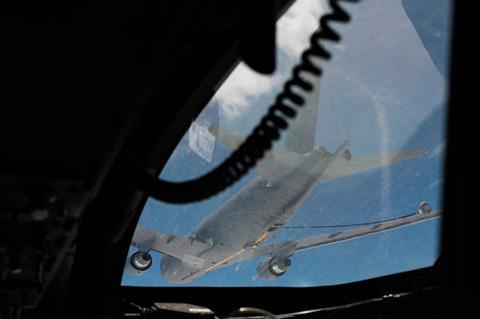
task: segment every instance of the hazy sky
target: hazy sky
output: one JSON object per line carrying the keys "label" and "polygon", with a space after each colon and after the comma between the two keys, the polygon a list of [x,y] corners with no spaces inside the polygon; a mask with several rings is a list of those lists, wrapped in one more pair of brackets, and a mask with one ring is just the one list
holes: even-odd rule
{"label": "hazy sky", "polygon": [[[300,209],[289,225],[330,225],[371,221],[400,216],[414,212],[421,201],[428,201],[435,210],[441,208],[442,170],[444,151],[444,125],[446,85],[444,77],[446,63],[434,62],[407,15],[400,0],[364,0],[359,4],[346,6],[353,16],[351,24],[334,26],[343,36],[342,43],[328,46],[334,58],[325,65],[325,72],[321,84],[316,141],[316,146],[323,146],[332,152],[343,140],[350,139],[352,156],[426,148],[430,153],[425,156],[405,161],[384,169],[374,170],[320,184]],[[216,270],[186,286],[305,286],[328,285],[353,281],[429,266],[436,260],[439,236],[439,221],[437,220],[297,253],[292,258],[292,265],[284,275],[275,281],[264,281],[256,277],[256,266],[264,258],[259,258]],[[278,24],[278,66],[274,76],[263,76],[256,74],[241,63],[196,121],[203,124],[219,120],[221,126],[247,135],[268,107],[290,73],[310,34],[317,26],[317,17],[326,10],[325,1],[303,0],[295,3]],[[149,199],[140,220],[140,225],[158,232],[183,236],[251,180],[258,173],[254,171],[230,189],[211,199],[188,205],[170,205]],[[161,175],[164,179],[181,180],[192,178],[208,171],[229,154],[222,146],[216,145],[212,163],[207,163],[189,149],[187,135],[181,141]],[[165,281],[160,274],[159,265],[161,254],[153,253],[154,265],[141,276],[124,275],[122,285],[162,286],[175,285]],[[334,229],[285,229],[267,242],[284,241],[338,231]],[[447,30],[448,21],[444,20],[432,26],[431,33]],[[447,45],[435,46],[435,55],[446,59]],[[430,22],[430,16],[420,17]]]}

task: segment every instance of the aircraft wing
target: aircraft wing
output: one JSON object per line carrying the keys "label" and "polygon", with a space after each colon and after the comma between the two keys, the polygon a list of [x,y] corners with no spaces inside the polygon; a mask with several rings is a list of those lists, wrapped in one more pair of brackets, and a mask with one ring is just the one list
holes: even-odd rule
{"label": "aircraft wing", "polygon": [[377,155],[354,157],[350,159],[343,158],[339,158],[333,162],[319,178],[318,181],[324,181],[354,174],[379,167],[391,165],[399,161],[419,156],[423,156],[427,154],[427,150],[423,149],[416,150],[394,153],[385,153]]}
{"label": "aircraft wing", "polygon": [[294,246],[294,250],[295,252],[348,240],[366,236],[377,233],[383,232],[402,227],[423,222],[443,215],[441,210],[428,213],[416,213],[400,218],[394,219],[373,225],[363,226],[343,231],[306,238],[293,241],[269,244],[270,245],[259,246],[243,255],[241,259],[248,259],[263,256],[272,256],[287,243]]}
{"label": "aircraft wing", "polygon": [[210,246],[202,242],[193,239],[172,235],[168,235],[159,233],[138,227],[136,228],[132,241],[132,245],[144,251],[153,250],[182,260],[189,257],[197,255],[200,252],[210,249]]}
{"label": "aircraft wing", "polygon": [[208,269],[194,271],[190,276],[194,279],[214,269],[222,268],[238,262],[251,259],[262,256],[274,257],[279,254],[282,255],[290,256],[296,252],[349,240],[366,236],[377,233],[383,232],[402,227],[419,223],[439,217],[443,214],[441,210],[427,213],[422,213],[418,212],[399,218],[393,219],[372,225],[358,227],[343,231],[295,240],[264,245],[254,245],[246,247],[229,257],[212,264]]}

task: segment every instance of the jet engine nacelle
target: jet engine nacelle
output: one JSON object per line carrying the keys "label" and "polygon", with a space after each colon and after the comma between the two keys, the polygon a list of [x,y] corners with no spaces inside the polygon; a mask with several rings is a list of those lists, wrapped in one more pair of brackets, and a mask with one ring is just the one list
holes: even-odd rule
{"label": "jet engine nacelle", "polygon": [[289,266],[291,265],[291,261],[289,258],[275,259],[271,258],[263,261],[257,266],[257,273],[259,277],[265,280],[273,280],[284,274]]}
{"label": "jet engine nacelle", "polygon": [[418,209],[418,213],[422,214],[426,214],[431,213],[432,209],[429,203],[427,202],[421,202]]}
{"label": "jet engine nacelle", "polygon": [[130,274],[135,275],[139,275],[150,268],[152,264],[152,258],[150,254],[141,251],[137,251],[130,256],[126,264],[126,271]]}

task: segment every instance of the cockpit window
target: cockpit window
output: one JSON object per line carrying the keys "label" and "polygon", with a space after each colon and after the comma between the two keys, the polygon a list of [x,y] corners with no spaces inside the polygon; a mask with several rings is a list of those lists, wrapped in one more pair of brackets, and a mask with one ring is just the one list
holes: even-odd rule
{"label": "cockpit window", "polygon": [[[445,132],[450,6],[447,0],[424,1],[408,0],[369,0],[343,6],[352,14],[352,23],[332,25],[343,36],[340,44],[327,44],[333,59],[322,63],[324,71],[319,88],[306,96],[307,104],[281,139],[247,176],[229,189],[210,199],[187,205],[172,205],[148,199],[133,238],[125,268],[122,285],[133,286],[318,286],[345,283],[431,266],[438,257],[439,231],[442,213],[443,164],[445,152]],[[217,166],[244,140],[274,100],[318,25],[319,16],[329,10],[326,1],[298,0],[290,7],[277,23],[277,71],[271,76],[259,75],[241,63],[233,70],[179,143],[160,175],[164,179],[177,181],[195,178]]]}

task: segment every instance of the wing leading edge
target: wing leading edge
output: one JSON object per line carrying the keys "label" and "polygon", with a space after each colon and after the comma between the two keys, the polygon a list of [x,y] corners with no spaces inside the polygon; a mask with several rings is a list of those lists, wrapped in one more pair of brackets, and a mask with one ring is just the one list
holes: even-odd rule
{"label": "wing leading edge", "polygon": [[[296,240],[295,252],[317,247],[366,236],[377,233],[383,232],[402,227],[423,222],[429,220],[440,217],[443,212],[440,210],[428,213],[417,213],[400,218],[373,225],[365,226],[329,234],[327,234]],[[260,246],[244,255],[244,259],[248,259],[263,256],[272,256],[283,243],[275,243],[270,245]]]}

